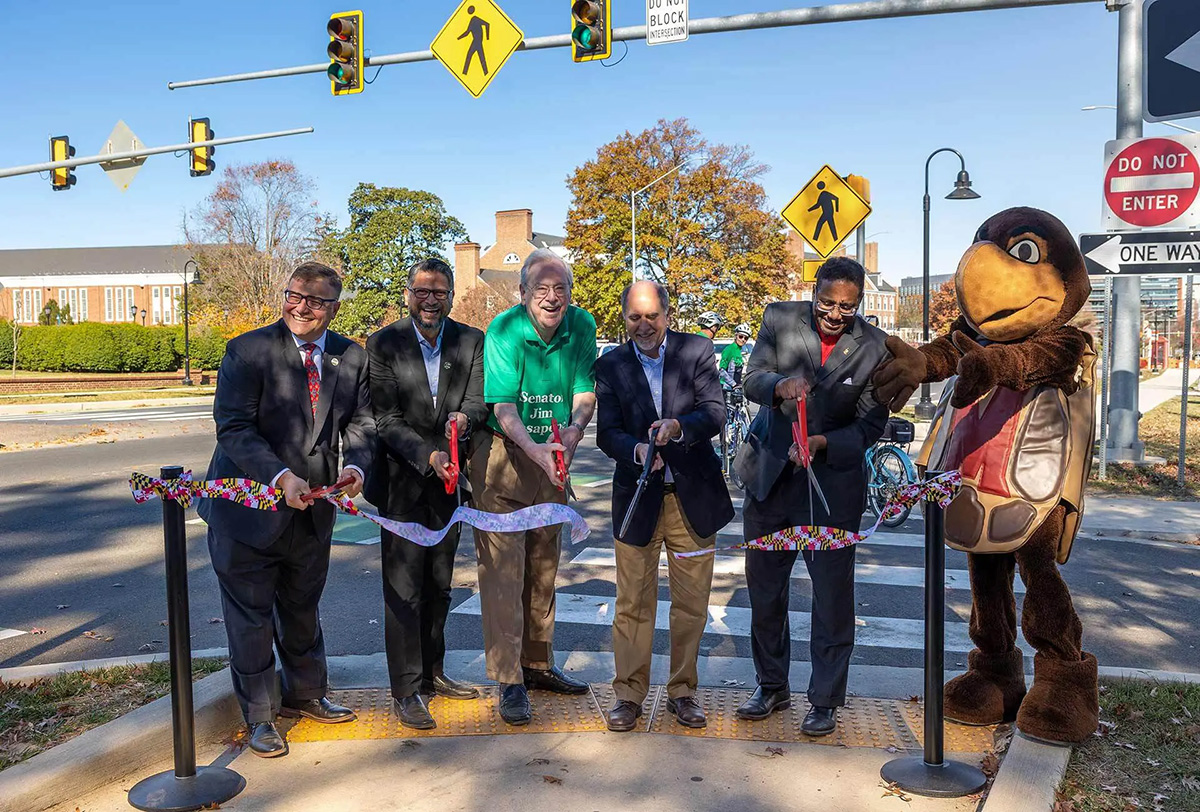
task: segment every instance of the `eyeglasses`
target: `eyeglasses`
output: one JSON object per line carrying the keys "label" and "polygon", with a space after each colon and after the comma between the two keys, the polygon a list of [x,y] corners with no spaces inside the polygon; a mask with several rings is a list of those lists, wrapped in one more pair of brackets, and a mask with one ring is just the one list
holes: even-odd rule
{"label": "eyeglasses", "polygon": [[410,287],[408,289],[418,300],[425,300],[431,296],[437,301],[445,301],[452,295],[452,291],[443,289],[416,288]]}
{"label": "eyeglasses", "polygon": [[543,299],[547,297],[552,293],[556,296],[561,298],[566,295],[567,287],[561,284],[553,285],[538,285],[532,290],[536,299]]}
{"label": "eyeglasses", "polygon": [[285,302],[291,305],[299,305],[302,301],[307,305],[309,309],[315,312],[323,312],[331,305],[338,301],[336,298],[330,299],[304,295],[289,289],[284,291],[284,298]]}
{"label": "eyeglasses", "polygon": [[830,313],[836,309],[842,316],[853,316],[858,310],[860,305],[858,303],[851,305],[844,304],[823,300],[818,300],[814,303],[814,307],[821,312]]}

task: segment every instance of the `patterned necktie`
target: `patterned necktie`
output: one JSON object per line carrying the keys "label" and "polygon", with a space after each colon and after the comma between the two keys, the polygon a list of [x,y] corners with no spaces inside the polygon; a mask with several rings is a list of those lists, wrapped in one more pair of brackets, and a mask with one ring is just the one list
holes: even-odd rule
{"label": "patterned necktie", "polygon": [[312,413],[315,419],[320,391],[321,380],[318,369],[313,359],[313,352],[317,348],[316,344],[309,342],[300,346],[305,352],[304,364],[307,375],[308,388]]}

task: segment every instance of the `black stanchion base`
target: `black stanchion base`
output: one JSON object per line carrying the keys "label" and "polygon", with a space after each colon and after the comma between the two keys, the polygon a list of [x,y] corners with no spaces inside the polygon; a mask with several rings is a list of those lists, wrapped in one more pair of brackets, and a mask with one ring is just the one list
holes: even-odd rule
{"label": "black stanchion base", "polygon": [[177,778],[173,771],[165,771],[142,780],[128,792],[128,802],[137,809],[167,812],[185,812],[222,803],[234,797],[245,788],[245,779],[239,774],[226,768],[201,766],[197,768],[197,775],[186,778]]}
{"label": "black stanchion base", "polygon": [[920,796],[947,798],[969,795],[979,791],[986,785],[986,776],[980,769],[960,762],[946,761],[939,765],[928,765],[921,756],[896,758],[881,767],[881,778],[903,790]]}

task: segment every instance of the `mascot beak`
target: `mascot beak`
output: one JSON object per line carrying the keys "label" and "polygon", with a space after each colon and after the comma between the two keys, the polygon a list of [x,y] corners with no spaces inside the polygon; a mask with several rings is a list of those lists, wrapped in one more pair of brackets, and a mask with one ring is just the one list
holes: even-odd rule
{"label": "mascot beak", "polygon": [[992,341],[1009,342],[1025,338],[1052,322],[1061,309],[1066,293],[1061,275],[1049,260],[1047,242],[1038,236],[1022,234],[1010,240],[1007,249],[987,240],[977,242],[968,249],[960,261],[955,278],[958,301],[965,318],[979,334]]}

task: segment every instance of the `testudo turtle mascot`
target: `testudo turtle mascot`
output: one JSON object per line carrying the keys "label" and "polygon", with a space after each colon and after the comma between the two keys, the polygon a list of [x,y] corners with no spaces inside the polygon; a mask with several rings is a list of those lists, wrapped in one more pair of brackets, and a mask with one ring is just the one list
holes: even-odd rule
{"label": "testudo turtle mascot", "polygon": [[[1053,743],[1084,742],[1098,725],[1098,678],[1096,657],[1081,650],[1082,627],[1057,564],[1065,563],[1082,515],[1084,488],[1090,468],[1094,433],[1094,352],[1091,336],[1068,323],[1087,303],[1090,287],[1083,260],[1069,230],[1054,216],[1033,208],[1011,208],[984,221],[956,270],[955,285],[961,315],[946,334],[917,349],[892,336],[886,342],[893,357],[874,373],[879,399],[898,412],[919,384],[946,380],[945,390],[918,462],[929,470],[960,470],[964,486],[945,512],[946,544],[968,553],[972,598],[969,632],[975,647],[968,657],[969,670],[945,685],[945,716],[962,723],[983,725],[1015,720],[1022,734]],[[1018,649],[1013,579],[1016,567],[1026,587],[1021,628],[1034,653],[1034,682],[1026,693],[1022,651]]]}

